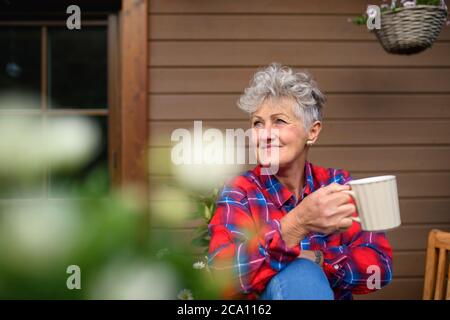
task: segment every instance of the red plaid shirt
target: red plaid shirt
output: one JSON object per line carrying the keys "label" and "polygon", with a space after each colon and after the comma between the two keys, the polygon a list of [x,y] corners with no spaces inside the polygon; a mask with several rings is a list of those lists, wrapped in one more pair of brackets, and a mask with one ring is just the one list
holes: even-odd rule
{"label": "red plaid shirt", "polygon": [[227,298],[256,298],[265,288],[269,280],[290,262],[297,258],[302,250],[319,250],[323,252],[324,258],[323,269],[335,294],[335,299],[352,299],[352,294],[365,294],[376,290],[376,286],[370,285],[375,276],[373,266],[379,267],[380,287],[388,284],[392,278],[392,251],[384,233],[362,231],[359,224],[354,222],[352,226],[344,232],[325,235],[318,233],[309,233],[296,247],[288,248],[281,237],[279,220],[308,195],[318,189],[334,182],[344,184],[352,179],[347,171],[316,166],[306,160],[305,167],[305,182],[301,198],[297,200],[293,194],[272,175],[262,175],[260,170],[266,170],[259,165],[244,174],[233,179],[224,186],[217,201],[217,208],[209,226],[211,238],[209,250],[209,263],[216,276],[228,274],[233,274],[233,281],[226,293]]}

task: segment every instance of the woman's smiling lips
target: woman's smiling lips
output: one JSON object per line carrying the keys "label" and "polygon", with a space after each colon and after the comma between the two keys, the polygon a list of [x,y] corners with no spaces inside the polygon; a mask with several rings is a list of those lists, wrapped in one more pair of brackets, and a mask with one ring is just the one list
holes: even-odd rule
{"label": "woman's smiling lips", "polygon": [[262,145],[264,146],[260,146],[260,150],[266,150],[263,152],[267,152],[271,154],[272,154],[272,150],[278,150],[282,147],[278,145]]}
{"label": "woman's smiling lips", "polygon": [[277,148],[281,148],[281,146],[279,145],[275,145],[269,144],[271,145],[260,145],[260,148],[264,149]]}

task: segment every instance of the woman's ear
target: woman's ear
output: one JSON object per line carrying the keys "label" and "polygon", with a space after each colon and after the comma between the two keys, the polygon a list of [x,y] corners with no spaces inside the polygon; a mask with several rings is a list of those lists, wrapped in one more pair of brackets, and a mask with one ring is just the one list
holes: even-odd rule
{"label": "woman's ear", "polygon": [[322,127],[322,123],[319,121],[315,121],[311,126],[308,133],[308,140],[312,141],[312,143],[315,143],[318,138],[320,132]]}

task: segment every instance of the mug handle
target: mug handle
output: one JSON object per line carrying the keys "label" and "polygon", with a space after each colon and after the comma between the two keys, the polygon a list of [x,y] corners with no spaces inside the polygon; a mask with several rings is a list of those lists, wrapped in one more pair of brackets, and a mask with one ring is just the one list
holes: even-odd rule
{"label": "mug handle", "polygon": [[[355,201],[356,204],[356,193],[354,191],[350,190],[343,190],[342,192],[349,194]],[[361,221],[359,217],[351,217],[352,220],[356,222],[361,223]]]}

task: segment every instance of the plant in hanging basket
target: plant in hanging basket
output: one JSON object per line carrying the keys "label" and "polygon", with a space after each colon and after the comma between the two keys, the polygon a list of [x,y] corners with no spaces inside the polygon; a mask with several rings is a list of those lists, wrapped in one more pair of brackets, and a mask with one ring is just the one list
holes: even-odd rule
{"label": "plant in hanging basket", "polygon": [[[389,6],[385,0],[380,7],[381,16],[380,14],[380,28],[372,30],[386,51],[390,53],[399,54],[412,54],[420,52],[430,47],[437,38],[443,27],[446,23],[448,12],[444,0],[425,0],[407,1],[403,0],[399,4],[393,0]],[[366,24],[368,17],[367,13],[353,20],[357,24]]]}

